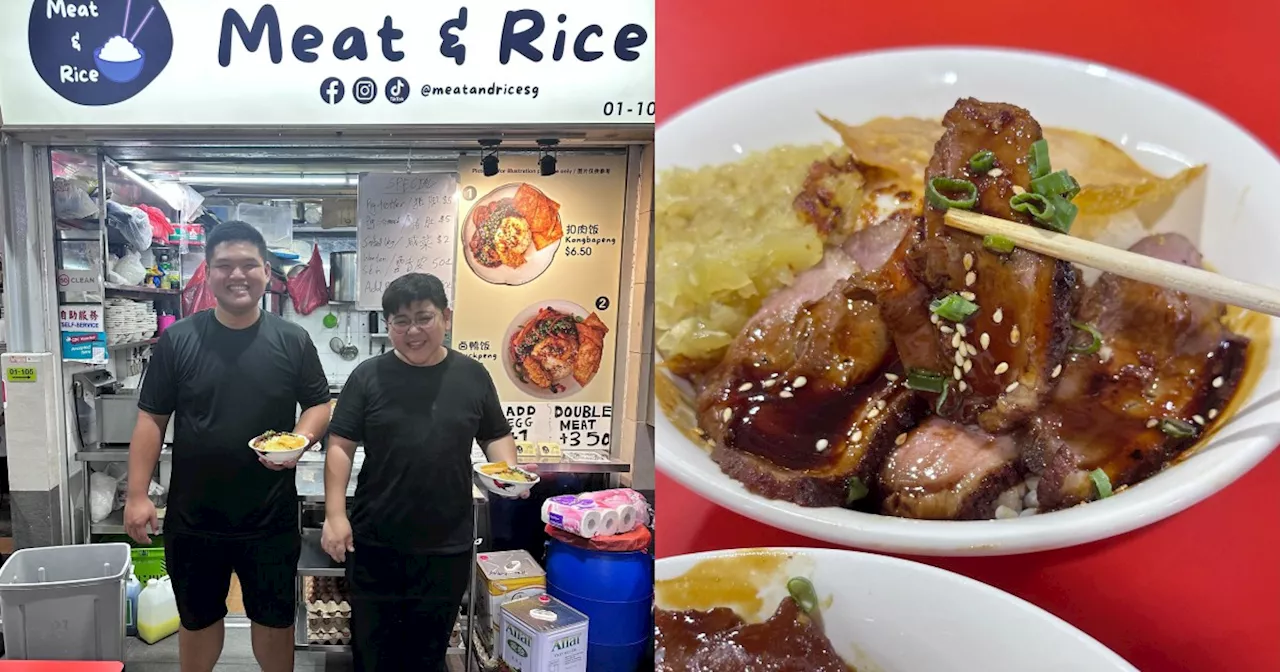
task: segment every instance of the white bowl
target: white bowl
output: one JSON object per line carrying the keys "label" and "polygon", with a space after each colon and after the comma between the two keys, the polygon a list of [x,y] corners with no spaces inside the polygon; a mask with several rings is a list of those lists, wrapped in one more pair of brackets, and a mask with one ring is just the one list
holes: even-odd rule
{"label": "white bowl", "polygon": [[256,437],[247,444],[251,449],[265,460],[274,464],[283,464],[295,461],[312,446],[310,443],[300,448],[284,451],[265,451],[257,449],[254,444],[262,437]]}
{"label": "white bowl", "polygon": [[517,467],[515,468],[534,479],[529,482],[523,482],[497,478],[485,473],[482,468],[497,463],[481,462],[473,464],[473,470],[477,482],[490,492],[503,497],[514,498],[530,490],[540,481],[540,477],[536,474]]}
{"label": "white bowl", "polygon": [[[817,110],[851,124],[882,116],[939,117],[962,96],[1006,102],[1028,108],[1041,124],[1095,133],[1119,145],[1150,170],[1165,176],[1196,163],[1208,163],[1202,196],[1196,205],[1208,223],[1199,245],[1207,260],[1234,278],[1280,287],[1280,268],[1274,258],[1280,247],[1280,226],[1275,217],[1273,186],[1280,183],[1280,162],[1255,138],[1210,108],[1168,88],[1106,66],[1034,53],[981,49],[922,49],[879,52],[823,61],[769,75],[721,93],[683,112],[657,130],[657,169],[733,161],[746,152],[786,144],[838,142],[839,138],[817,118]],[[910,520],[830,508],[805,508],[756,496],[723,474],[704,450],[686,438],[660,411],[656,429],[657,467],[680,483],[719,504],[754,519],[814,538],[881,551],[928,555],[1002,555],[1066,547],[1116,535],[1159,521],[1220,491],[1266,457],[1280,440],[1280,344],[1274,338],[1260,382],[1238,411],[1194,457],[1110,498],[1062,511],[1008,520],[960,522]],[[1280,320],[1272,319],[1272,334],[1280,338]]]}
{"label": "white bowl", "polygon": [[[793,548],[719,551],[658,559],[655,568],[658,581],[680,577],[702,560],[763,552],[789,555],[781,575],[754,580],[764,604],[762,610],[771,613],[786,594],[785,583],[789,577],[804,576],[812,582],[817,593],[824,628],[837,653],[862,672],[901,672],[980,669],[986,672],[1079,672],[1133,672],[1134,668],[1117,655],[1071,625],[1021,599],[971,579],[927,565],[884,556],[842,550]],[[739,614],[750,622],[767,618],[767,614]],[[661,602],[663,591],[659,590],[657,608],[682,607]]]}

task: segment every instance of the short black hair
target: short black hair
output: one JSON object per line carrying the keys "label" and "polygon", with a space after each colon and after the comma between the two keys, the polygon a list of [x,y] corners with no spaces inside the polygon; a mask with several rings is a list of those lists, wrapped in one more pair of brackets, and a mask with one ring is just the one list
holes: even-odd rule
{"label": "short black hair", "polygon": [[216,249],[220,244],[244,242],[252,244],[257,248],[264,262],[268,260],[268,249],[264,238],[258,230],[246,222],[237,220],[232,220],[220,224],[209,233],[206,240],[205,257],[207,262],[212,261]]}
{"label": "short black hair", "polygon": [[448,309],[448,301],[442,281],[435,275],[424,273],[408,273],[392,281],[383,292],[382,305],[385,316],[389,319],[392,315],[416,302],[427,301],[443,312]]}

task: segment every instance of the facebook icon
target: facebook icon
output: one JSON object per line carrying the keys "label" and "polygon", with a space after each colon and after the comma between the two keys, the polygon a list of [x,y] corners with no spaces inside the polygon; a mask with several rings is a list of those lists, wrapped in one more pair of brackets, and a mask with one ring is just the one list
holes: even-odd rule
{"label": "facebook icon", "polygon": [[345,87],[342,81],[335,77],[329,77],[322,82],[320,92],[322,100],[331,105],[339,103],[343,98],[345,94]]}

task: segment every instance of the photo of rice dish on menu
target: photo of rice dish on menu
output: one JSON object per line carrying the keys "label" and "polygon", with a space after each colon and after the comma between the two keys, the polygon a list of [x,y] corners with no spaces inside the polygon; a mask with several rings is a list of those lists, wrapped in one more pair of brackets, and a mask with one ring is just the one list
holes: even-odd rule
{"label": "photo of rice dish on menu", "polygon": [[505,367],[513,383],[529,394],[545,398],[559,398],[566,397],[589,384],[599,371],[604,351],[604,341],[609,329],[597,314],[567,301],[547,301],[527,308],[516,317],[508,331],[504,351]]}
{"label": "photo of rice dish on menu", "polygon": [[522,285],[538,277],[551,265],[564,233],[560,212],[560,204],[529,183],[512,183],[496,188],[478,200],[465,219],[463,232],[464,250],[469,267],[481,278],[490,284]]}

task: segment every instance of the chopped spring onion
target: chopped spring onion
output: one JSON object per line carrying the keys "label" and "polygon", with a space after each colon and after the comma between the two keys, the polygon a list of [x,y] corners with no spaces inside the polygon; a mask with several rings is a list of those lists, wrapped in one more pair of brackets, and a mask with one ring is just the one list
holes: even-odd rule
{"label": "chopped spring onion", "polygon": [[994,153],[988,150],[981,150],[973,155],[969,160],[969,168],[976,173],[986,173],[994,168],[996,159]]}
{"label": "chopped spring onion", "polygon": [[1068,200],[1072,199],[1080,192],[1080,184],[1065,170],[1060,170],[1035,179],[1030,182],[1031,192],[1043,196],[1060,196]]}
{"label": "chopped spring onion", "polygon": [[1112,496],[1113,492],[1111,481],[1106,473],[1101,469],[1095,469],[1089,473],[1089,477],[1093,483],[1098,493],[1099,499],[1103,499]]}
{"label": "chopped spring onion", "polygon": [[[970,209],[977,203],[977,188],[973,183],[966,180],[943,177],[935,177],[929,181],[926,187],[926,199],[930,205],[943,210],[952,208],[965,209]],[[955,199],[947,194],[956,195]]]}
{"label": "chopped spring onion", "polygon": [[1197,435],[1197,430],[1195,426],[1179,419],[1169,418],[1165,418],[1161,420],[1159,425],[1162,432],[1171,437],[1176,438],[1188,438]]}
{"label": "chopped spring onion", "polygon": [[1025,192],[1013,196],[1010,200],[1010,206],[1014,211],[1027,214],[1037,220],[1049,220],[1055,213],[1055,207],[1046,196],[1037,193]]}
{"label": "chopped spring onion", "polygon": [[930,311],[941,318],[951,322],[962,322],[978,311],[979,306],[958,294],[954,293],[940,299],[933,300],[930,305]]}
{"label": "chopped spring onion", "polygon": [[1100,333],[1096,328],[1089,324],[1080,322],[1072,322],[1072,326],[1089,334],[1091,341],[1086,345],[1082,345],[1074,343],[1068,346],[1071,351],[1083,354],[1095,354],[1101,347],[1102,341],[1102,337]]}
{"label": "chopped spring onion", "polygon": [[1048,144],[1046,140],[1041,139],[1032,144],[1029,156],[1029,168],[1032,180],[1043,177],[1051,172],[1051,167]]}
{"label": "chopped spring onion", "polygon": [[1013,251],[1015,247],[1015,243],[1008,238],[1000,235],[991,234],[984,236],[983,243],[985,248],[993,252],[1001,254],[1007,254]]}
{"label": "chopped spring onion", "polygon": [[1064,234],[1068,234],[1078,212],[1078,207],[1070,201],[1061,196],[1052,195],[1047,198],[1053,206],[1053,214],[1045,219],[1037,219],[1034,223],[1042,228]]}
{"label": "chopped spring onion", "polygon": [[850,479],[847,487],[846,504],[850,505],[857,501],[861,500],[869,494],[869,489],[861,479],[855,476]]}
{"label": "chopped spring onion", "polygon": [[947,400],[949,395],[950,385],[944,382],[944,387],[936,403],[935,410],[936,413],[941,414],[943,406]]}
{"label": "chopped spring onion", "polygon": [[915,369],[908,372],[906,387],[913,390],[937,393],[941,393],[945,387],[946,383],[943,375],[931,371]]}
{"label": "chopped spring onion", "polygon": [[787,589],[790,595],[801,609],[806,613],[811,613],[818,607],[818,601],[815,589],[811,582],[807,579],[802,577],[794,577],[787,582]]}

